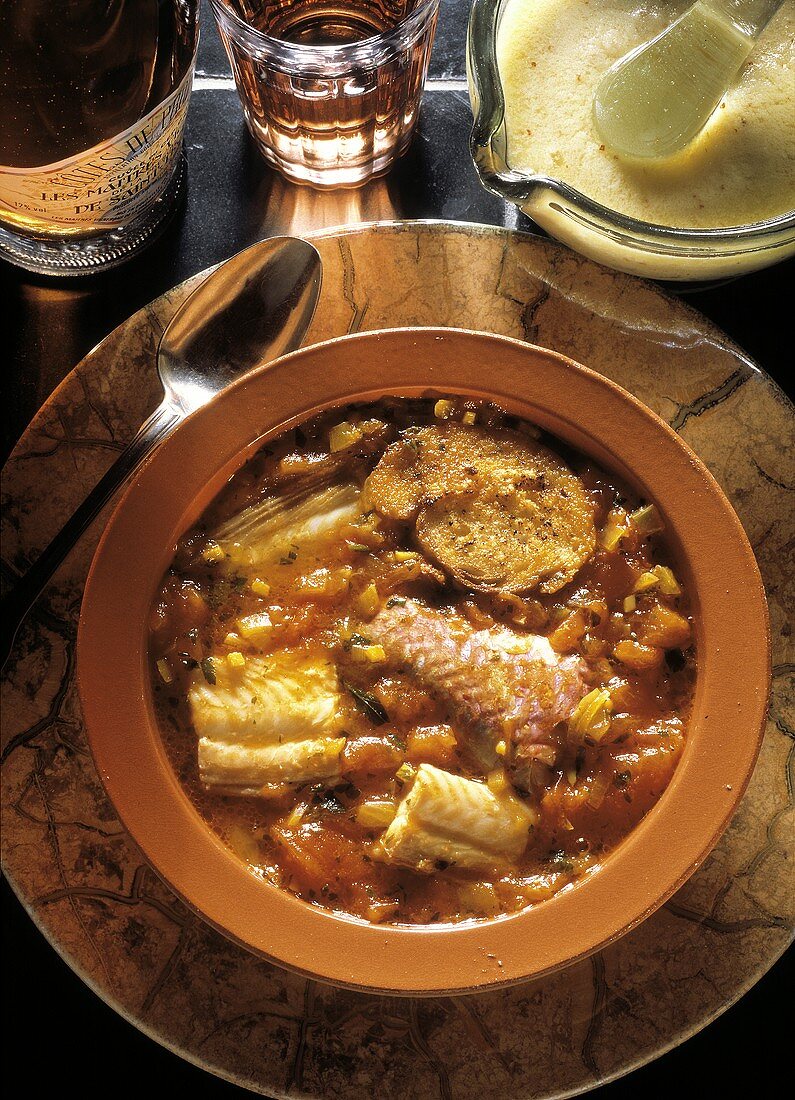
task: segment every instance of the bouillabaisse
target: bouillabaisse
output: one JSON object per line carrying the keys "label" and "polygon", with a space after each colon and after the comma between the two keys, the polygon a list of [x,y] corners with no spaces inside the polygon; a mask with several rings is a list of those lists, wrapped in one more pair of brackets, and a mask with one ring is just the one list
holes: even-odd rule
{"label": "bouillabaisse", "polygon": [[152,612],[150,665],[160,726],[171,762],[199,812],[254,872],[311,903],[376,922],[429,923],[489,917],[533,905],[594,870],[651,808],[668,785],[683,747],[695,675],[691,619],[658,511],[588,459],[489,404],[454,397],[423,400],[389,399],[325,413],[266,446],[237,473],[179,546]]}

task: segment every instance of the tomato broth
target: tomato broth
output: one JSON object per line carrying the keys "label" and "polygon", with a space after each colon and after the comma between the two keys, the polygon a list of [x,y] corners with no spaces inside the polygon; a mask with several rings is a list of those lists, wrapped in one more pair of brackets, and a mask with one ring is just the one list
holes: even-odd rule
{"label": "tomato broth", "polygon": [[692,617],[657,508],[583,455],[490,404],[449,396],[417,400],[395,398],[328,411],[268,444],[238,471],[179,545],[151,613],[151,676],[160,729],[172,766],[200,814],[255,874],[311,904],[373,922],[417,925],[495,917],[541,902],[597,868],[662,796],[684,748],[695,677]]}

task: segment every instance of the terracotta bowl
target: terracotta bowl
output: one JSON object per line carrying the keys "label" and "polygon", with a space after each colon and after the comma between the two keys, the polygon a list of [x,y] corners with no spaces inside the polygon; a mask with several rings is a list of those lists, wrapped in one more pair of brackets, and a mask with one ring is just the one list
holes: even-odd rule
{"label": "terracotta bowl", "polygon": [[[90,573],[82,608],[78,649],[79,685],[88,734],[100,776],[122,822],[155,870],[188,905],[227,936],[269,959],[308,975],[360,989],[417,994],[473,991],[534,977],[579,959],[623,934],[661,905],[703,861],[730,819],[750,776],[760,744],[770,677],[767,611],[760,575],[739,520],[706,468],[666,424],[620,387],[561,355],[507,338],[450,329],[403,329],[344,337],[294,353],[242,379],[181,425],[141,469],[106,527]],[[151,603],[177,542],[231,475],[264,440],[330,406],[394,395],[416,396],[437,391],[487,398],[564,439],[622,477],[659,506],[694,606],[698,665],[694,710],[683,757],[664,796],[597,872],[535,907],[510,916],[459,925],[403,928],[371,925],[316,909],[254,876],[208,827],[188,799],[168,762],[157,727],[147,667],[147,626]]]}

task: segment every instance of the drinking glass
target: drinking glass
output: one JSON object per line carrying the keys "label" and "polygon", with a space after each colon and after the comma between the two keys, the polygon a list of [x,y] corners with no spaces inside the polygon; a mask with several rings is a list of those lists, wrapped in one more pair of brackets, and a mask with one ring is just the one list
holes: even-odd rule
{"label": "drinking glass", "polygon": [[417,119],[438,16],[438,0],[210,0],[237,85],[248,127],[264,158],[291,180],[324,188],[354,186],[385,172],[409,145]]}

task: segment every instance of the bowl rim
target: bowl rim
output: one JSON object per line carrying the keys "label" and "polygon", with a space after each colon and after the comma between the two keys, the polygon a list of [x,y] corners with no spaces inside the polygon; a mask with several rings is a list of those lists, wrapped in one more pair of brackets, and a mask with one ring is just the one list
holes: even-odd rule
{"label": "bowl rim", "polygon": [[467,31],[467,65],[474,118],[470,138],[471,155],[482,182],[487,189],[516,205],[545,190],[572,205],[567,214],[594,231],[611,235],[626,248],[638,248],[665,256],[687,258],[743,255],[754,252],[782,248],[795,242],[795,209],[759,222],[708,228],[684,228],[643,221],[604,205],[560,179],[540,173],[526,174],[510,167],[505,156],[496,149],[494,143],[499,134],[507,145],[504,133],[505,102],[496,56],[497,34],[502,13],[509,0],[473,0]]}
{"label": "bowl rim", "polygon": [[[102,783],[124,826],[153,868],[191,909],[232,940],[290,970],[355,989],[414,995],[473,992],[540,976],[589,955],[627,932],[667,900],[706,857],[727,824],[748,783],[763,735],[770,678],[770,636],[763,586],[749,542],[732,507],[704,465],[663,420],[618,385],[563,355],[507,337],[459,329],[407,328],[348,335],[307,347],[247,374],[182,423],[141,466],[102,534],[87,580],[78,634],[77,676],[89,741]],[[264,440],[326,408],[390,393],[441,393],[482,395],[560,435],[653,496],[666,517],[693,596],[699,666],[690,735],[681,761],[663,797],[598,869],[545,902],[515,914],[466,924],[411,927],[373,925],[311,906],[255,876],[201,819],[168,763],[153,714],[145,635],[153,596],[179,537],[228,478]],[[484,378],[483,361],[492,355],[491,370]],[[720,546],[718,566],[709,552]]]}

